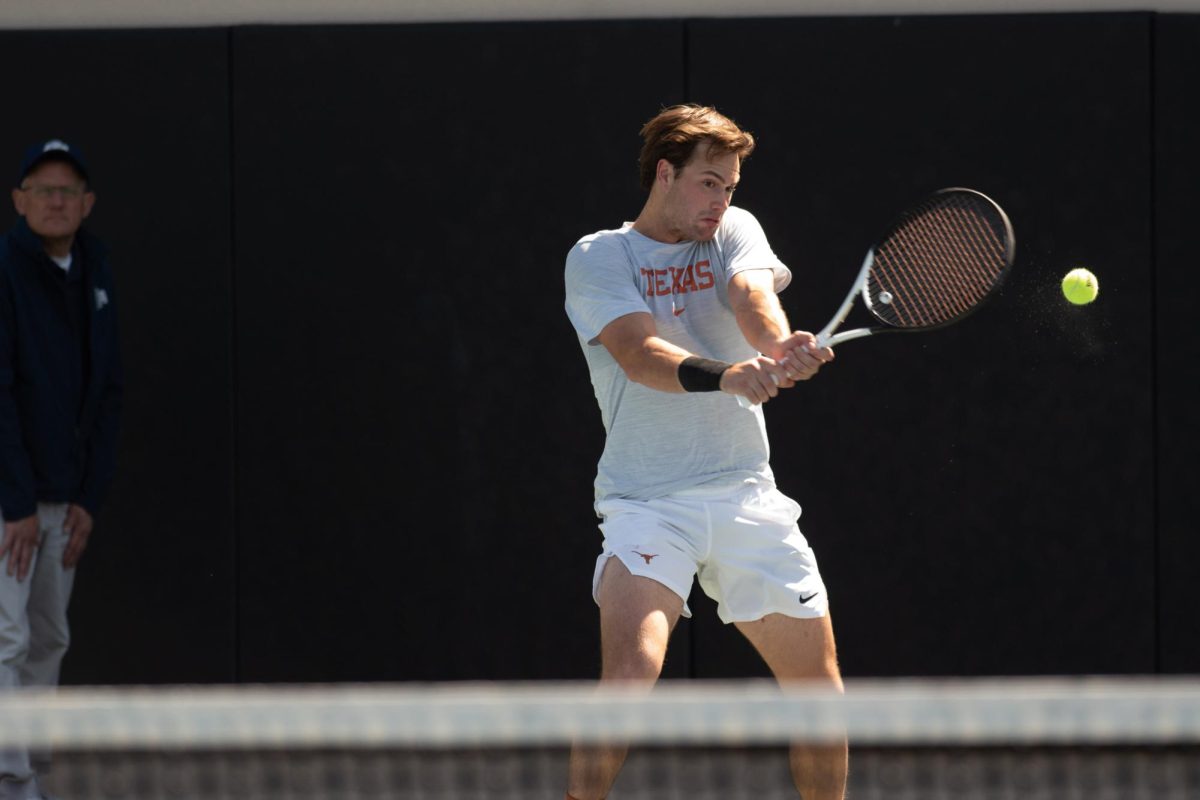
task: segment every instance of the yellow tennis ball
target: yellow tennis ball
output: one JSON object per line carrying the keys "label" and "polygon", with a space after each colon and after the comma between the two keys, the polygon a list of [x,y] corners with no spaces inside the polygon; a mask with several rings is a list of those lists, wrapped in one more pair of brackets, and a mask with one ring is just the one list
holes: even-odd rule
{"label": "yellow tennis ball", "polygon": [[1082,305],[1090,303],[1096,299],[1099,289],[1098,280],[1094,274],[1085,268],[1076,268],[1068,272],[1062,281],[1062,291],[1067,300],[1076,305]]}

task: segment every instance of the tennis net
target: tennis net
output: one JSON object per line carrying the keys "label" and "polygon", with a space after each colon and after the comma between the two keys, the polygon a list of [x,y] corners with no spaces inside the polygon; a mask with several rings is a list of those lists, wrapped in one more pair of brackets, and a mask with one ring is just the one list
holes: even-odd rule
{"label": "tennis net", "polygon": [[664,681],[651,692],[599,688],[594,684],[459,683],[334,686],[64,687],[56,691],[14,690],[0,694],[0,747],[54,753],[47,786],[64,800],[150,799],[388,800],[562,800],[571,742],[630,742],[631,753],[611,795],[612,800],[796,798],[787,765],[787,743],[848,738],[851,747],[848,796],[854,800],[1008,799],[1167,800],[1200,799],[1200,679],[1065,679],[848,681],[845,695],[763,682]]}

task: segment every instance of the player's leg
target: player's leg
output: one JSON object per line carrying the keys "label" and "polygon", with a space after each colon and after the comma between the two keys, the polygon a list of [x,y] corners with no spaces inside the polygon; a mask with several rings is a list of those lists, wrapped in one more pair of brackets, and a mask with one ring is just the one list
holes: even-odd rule
{"label": "player's leg", "polygon": [[[714,544],[709,558],[700,571],[700,582],[706,593],[718,602],[718,613],[723,621],[734,623],[753,645],[781,683],[799,681],[841,692],[842,686],[829,614],[828,592],[821,577],[814,552],[799,529],[800,505],[774,488],[752,487],[710,504],[714,526]],[[842,800],[846,781],[847,748],[844,740],[823,746],[793,746],[791,764],[794,778],[804,800]]]}
{"label": "player's leg", "polygon": [[[683,611],[683,601],[678,594],[656,580],[632,574],[618,557],[607,558],[597,591],[601,620],[602,684],[620,683],[651,688],[661,672],[670,634]],[[580,800],[599,800],[607,795],[626,757],[628,745],[614,743],[610,745],[578,745],[572,748],[568,778],[568,796]]]}
{"label": "player's leg", "polygon": [[[843,686],[837,662],[836,649],[830,615],[814,618],[794,618],[773,612],[756,621],[735,623],[737,627],[756,649],[781,683],[801,681],[816,687],[824,686],[841,693]],[[793,777],[803,800],[843,800],[847,778],[848,748],[844,738],[838,741],[824,744],[807,743],[794,745],[791,750],[791,768]]]}

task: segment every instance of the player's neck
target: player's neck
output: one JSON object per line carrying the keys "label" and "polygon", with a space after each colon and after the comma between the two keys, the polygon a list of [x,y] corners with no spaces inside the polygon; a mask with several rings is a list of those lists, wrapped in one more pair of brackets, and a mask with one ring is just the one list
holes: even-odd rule
{"label": "player's neck", "polygon": [[647,238],[664,243],[675,244],[684,240],[683,232],[677,226],[672,224],[669,217],[659,203],[652,197],[647,202],[633,224],[633,229]]}

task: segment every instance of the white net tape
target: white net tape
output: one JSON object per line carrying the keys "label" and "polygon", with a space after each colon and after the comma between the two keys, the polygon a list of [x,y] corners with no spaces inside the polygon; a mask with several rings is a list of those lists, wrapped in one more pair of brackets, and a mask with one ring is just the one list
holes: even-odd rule
{"label": "white net tape", "polygon": [[650,692],[599,688],[594,684],[439,684],[121,688],[65,687],[55,691],[17,690],[0,693],[0,747],[17,746],[86,749],[285,747],[456,747],[557,745],[574,741],[620,739],[636,743],[755,745],[847,735],[853,743],[920,745],[1066,744],[1089,745],[1200,743],[1200,679],[1065,679],[848,681],[845,696],[798,687],[783,690],[769,682],[665,681]]}

